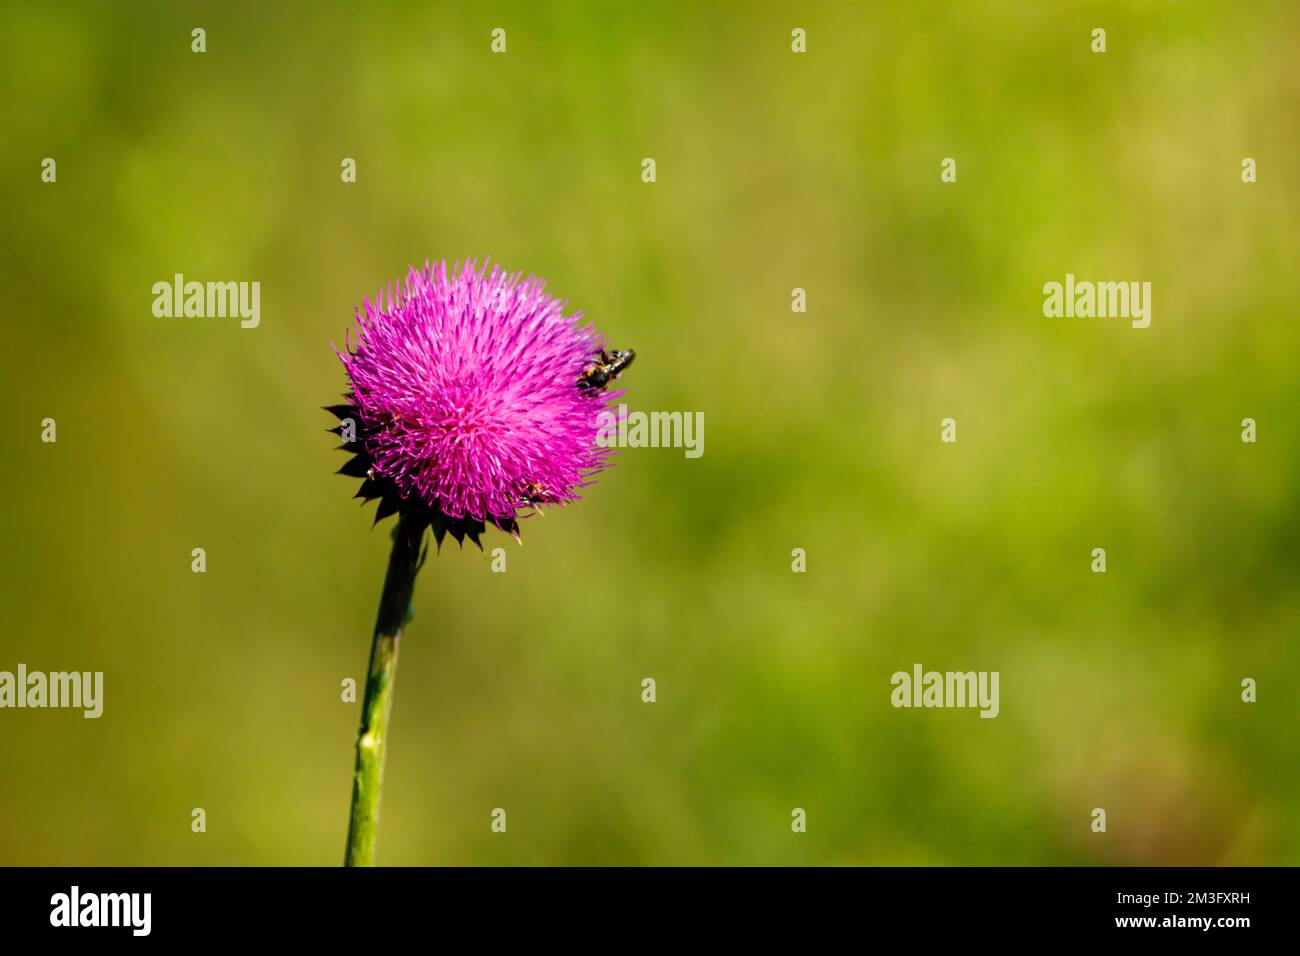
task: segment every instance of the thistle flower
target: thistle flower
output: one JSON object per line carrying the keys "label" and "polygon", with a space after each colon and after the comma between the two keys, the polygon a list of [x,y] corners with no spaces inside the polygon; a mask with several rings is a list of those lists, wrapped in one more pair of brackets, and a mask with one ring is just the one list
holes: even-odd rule
{"label": "thistle flower", "polygon": [[605,388],[634,358],[632,351],[606,354],[601,337],[545,291],[543,281],[470,262],[448,269],[445,262],[410,271],[395,293],[392,285],[357,312],[356,330],[337,353],[352,385],[345,404],[327,408],[342,422],[335,429],[352,457],[339,472],[364,480],[355,497],[380,501],[374,521],[399,514],[376,624],[359,733],[347,865],[369,865],[374,859],[384,749],[400,633],[408,618],[424,530],[431,527],[438,545],[449,532],[460,544],[466,536],[478,545],[488,522],[518,537],[518,518],[540,505],[572,502],[606,464],[609,450],[596,444],[600,414],[617,394]]}
{"label": "thistle flower", "polygon": [[441,542],[444,531],[476,542],[488,522],[517,535],[519,517],[539,504],[571,502],[605,464],[609,450],[596,445],[597,416],[617,393],[575,387],[602,347],[602,339],[575,314],[563,315],[565,305],[545,293],[542,280],[506,274],[499,266],[479,271],[473,261],[447,269],[446,262],[411,270],[395,295],[392,285],[357,312],[356,332],[338,353],[352,385],[349,403],[327,409],[342,420],[353,419],[357,438],[342,447],[355,455],[340,473],[365,479],[356,497],[380,500],[375,521],[399,511],[422,516]]}

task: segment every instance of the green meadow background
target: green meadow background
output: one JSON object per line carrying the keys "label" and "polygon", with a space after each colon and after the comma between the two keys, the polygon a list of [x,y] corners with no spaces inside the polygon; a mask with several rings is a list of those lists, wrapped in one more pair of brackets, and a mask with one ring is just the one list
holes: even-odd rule
{"label": "green meadow background", "polygon": [[[1293,2],[905,3],[6,3],[0,18],[3,382],[0,670],[103,670],[105,713],[0,710],[0,864],[339,864],[344,849],[358,705],[340,701],[340,681],[362,677],[390,538],[354,500],[324,411],[347,386],[335,354],[359,302],[424,259],[483,257],[538,275],[639,360],[624,380],[633,409],[703,411],[706,454],[627,449],[580,504],[525,522],[523,547],[498,534],[509,572],[452,543],[424,567],[401,653],[379,849],[383,864],[1294,864],[1300,862],[1300,590],[1299,292],[1300,10]],[[889,675],[919,662],[931,670],[999,670],[1002,714],[891,708]],[[151,285],[180,272],[192,280],[261,281],[262,322],[153,318]],[[1153,324],[1043,317],[1043,283],[1081,279],[1152,282]],[[1107,548],[1108,573],[1089,572],[1092,548]],[[958,182],[940,183],[941,158],[957,159]],[[1089,831],[1093,807],[1107,809],[1108,833]],[[342,158],[357,159],[358,183],[340,182]],[[944,417],[957,419],[958,443],[939,442]],[[494,807],[508,810],[508,833],[489,831]],[[207,574],[190,572],[192,548],[207,549]],[[808,313],[791,313],[792,288],[807,289]],[[40,443],[43,418],[57,419],[57,444]],[[1257,419],[1258,443],[1240,441],[1242,418]],[[192,28],[207,29],[207,53],[190,52]],[[1240,701],[1242,678],[1258,681],[1258,703]],[[792,28],[807,30],[808,53],[791,53]],[[39,181],[45,156],[57,159],[57,184]],[[1108,30],[1108,53],[1089,51],[1096,26]],[[508,53],[490,53],[494,27],[507,30]],[[1245,156],[1258,160],[1258,183],[1240,181]],[[658,702],[641,703],[642,678],[657,680]],[[641,182],[642,158],[657,160],[657,183]],[[807,549],[807,573],[791,573],[794,547]],[[807,833],[790,832],[794,807],[807,810]],[[206,809],[207,833],[190,832],[194,807]]]}

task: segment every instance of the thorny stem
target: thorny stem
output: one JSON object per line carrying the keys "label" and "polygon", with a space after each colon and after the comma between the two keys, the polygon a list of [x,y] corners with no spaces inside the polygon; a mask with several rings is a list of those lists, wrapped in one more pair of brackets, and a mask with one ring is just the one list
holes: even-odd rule
{"label": "thorny stem", "polygon": [[401,632],[407,618],[420,558],[420,546],[425,530],[424,523],[400,515],[393,532],[393,543],[375,627],[356,748],[356,760],[349,832],[345,861],[346,866],[375,866],[380,800],[386,743]]}

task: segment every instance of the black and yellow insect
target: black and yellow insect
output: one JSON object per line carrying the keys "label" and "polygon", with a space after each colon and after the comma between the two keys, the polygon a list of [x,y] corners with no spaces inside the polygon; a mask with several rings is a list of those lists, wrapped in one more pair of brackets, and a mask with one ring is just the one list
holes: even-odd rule
{"label": "black and yellow insect", "polygon": [[595,359],[584,371],[577,381],[578,388],[585,391],[601,391],[634,361],[636,353],[632,350],[613,350],[608,352],[602,348]]}

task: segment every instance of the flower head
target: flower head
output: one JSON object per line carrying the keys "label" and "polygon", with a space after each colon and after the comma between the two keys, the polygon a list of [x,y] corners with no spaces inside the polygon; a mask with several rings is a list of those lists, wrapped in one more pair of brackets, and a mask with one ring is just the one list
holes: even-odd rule
{"label": "flower head", "polygon": [[[440,542],[444,531],[477,541],[486,521],[517,534],[517,518],[538,504],[571,502],[606,464],[609,451],[596,443],[598,415],[617,393],[590,387],[588,375],[602,350],[602,338],[575,313],[564,315],[565,305],[545,293],[543,281],[470,262],[448,268],[445,262],[410,271],[395,293],[392,286],[357,311],[356,329],[338,353],[351,383],[350,404],[329,408],[339,419],[355,421],[355,440],[342,446],[356,455],[340,472],[366,479],[356,496],[381,499],[377,520],[399,510],[431,523]],[[333,430],[348,437],[343,425]]]}

